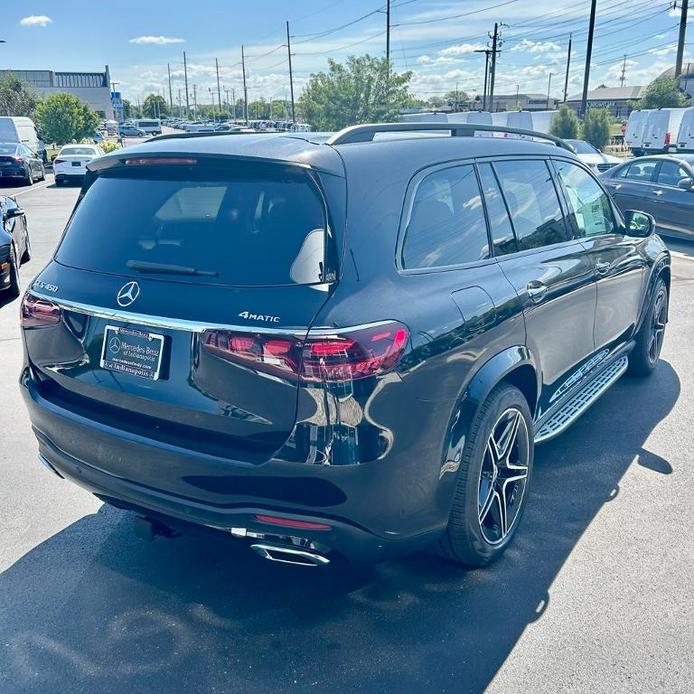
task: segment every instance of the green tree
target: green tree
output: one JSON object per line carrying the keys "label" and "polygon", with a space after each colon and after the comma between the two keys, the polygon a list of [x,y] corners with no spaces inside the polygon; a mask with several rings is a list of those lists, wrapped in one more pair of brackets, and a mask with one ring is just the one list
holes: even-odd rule
{"label": "green tree", "polygon": [[20,116],[33,117],[37,106],[40,100],[38,95],[31,86],[21,80],[11,73],[5,76],[0,82],[0,114],[7,116]]}
{"label": "green tree", "polygon": [[600,150],[606,146],[610,138],[610,132],[611,118],[609,110],[605,108],[592,108],[587,111],[583,124],[582,131],[582,138]]}
{"label": "green tree", "polygon": [[682,107],[685,103],[686,99],[679,88],[677,79],[666,77],[659,77],[648,85],[644,93],[639,102],[638,108],[647,109],[653,109],[669,107]]}
{"label": "green tree", "polygon": [[366,55],[359,57],[350,56],[343,65],[329,58],[329,71],[312,75],[299,100],[299,106],[304,118],[317,130],[337,130],[353,124],[396,120],[398,113],[412,100],[408,88],[412,72],[394,73],[385,59]]}
{"label": "green tree", "polygon": [[149,94],[145,99],[142,108],[145,117],[154,118],[159,118],[169,116],[169,104],[163,96],[154,94]]}
{"label": "green tree", "polygon": [[438,96],[433,96],[428,99],[426,103],[432,110],[436,110],[442,108],[446,103],[445,98]]}
{"label": "green tree", "polygon": [[559,110],[552,123],[550,133],[560,138],[575,139],[578,137],[579,127],[580,123],[574,111],[565,105],[562,105]]}
{"label": "green tree", "polygon": [[72,94],[64,93],[57,93],[44,98],[36,109],[36,120],[40,130],[47,141],[62,145],[74,141],[78,141],[91,136],[95,131],[99,122],[99,117],[91,107]]}

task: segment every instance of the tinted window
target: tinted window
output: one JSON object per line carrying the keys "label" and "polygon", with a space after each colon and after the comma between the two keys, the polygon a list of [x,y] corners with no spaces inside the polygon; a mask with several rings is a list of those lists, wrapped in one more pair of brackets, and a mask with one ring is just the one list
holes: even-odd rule
{"label": "tinted window", "polygon": [[13,142],[18,142],[18,137],[17,132],[14,123],[8,118],[0,118],[0,141]]}
{"label": "tinted window", "polygon": [[549,169],[544,161],[533,160],[496,162],[494,165],[506,202],[511,214],[511,218],[521,250],[545,246],[565,241],[571,238],[563,217],[559,202]]}
{"label": "tinted window", "polygon": [[325,222],[321,198],[307,178],[298,174],[260,173],[239,174],[235,177],[203,169],[196,171],[187,168],[182,171],[159,169],[108,173],[97,178],[79,203],[56,257],[58,262],[74,267],[133,276],[138,274],[132,264],[153,263],[193,268],[205,274],[177,274],[175,279],[193,282],[248,286],[315,283],[320,281],[324,261]]}
{"label": "tinted window", "polygon": [[632,180],[646,182],[651,182],[656,166],[658,162],[654,160],[632,162],[633,163],[628,166],[625,174],[625,178]]}
{"label": "tinted window", "polygon": [[478,182],[472,164],[437,171],[423,178],[416,189],[406,229],[402,260],[404,268],[427,268],[454,265],[489,258],[489,251],[486,225]]}
{"label": "tinted window", "polygon": [[70,147],[64,147],[60,152],[61,155],[95,155],[97,150],[93,147],[85,146],[72,146]]}
{"label": "tinted window", "polygon": [[615,223],[609,200],[606,194],[594,179],[580,167],[570,162],[556,161],[555,166],[565,189],[575,229],[579,237],[586,237],[609,233],[615,231]]}
{"label": "tinted window", "polygon": [[690,177],[690,173],[683,167],[675,162],[666,160],[662,162],[657,178],[657,182],[664,185],[676,186],[681,179]]}
{"label": "tinted window", "polygon": [[17,151],[17,145],[12,143],[0,143],[0,154],[7,154],[14,155]]}
{"label": "tinted window", "polygon": [[503,255],[517,251],[518,247],[505,203],[500,191],[499,185],[491,165],[482,163],[479,168],[494,251],[495,256]]}

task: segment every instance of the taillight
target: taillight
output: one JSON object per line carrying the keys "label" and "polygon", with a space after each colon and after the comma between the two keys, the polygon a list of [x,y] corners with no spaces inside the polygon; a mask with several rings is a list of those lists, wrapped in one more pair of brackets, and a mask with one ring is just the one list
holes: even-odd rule
{"label": "taillight", "polygon": [[338,331],[334,334],[324,335],[309,334],[303,344],[301,379],[308,381],[345,381],[356,380],[385,373],[394,367],[404,352],[409,338],[409,331],[403,324],[393,321],[351,331]]}
{"label": "taillight", "polygon": [[20,156],[14,156],[13,158],[16,163],[24,163],[24,158]]}
{"label": "taillight", "polygon": [[671,133],[666,131],[664,143],[666,146],[670,144],[671,138]]}
{"label": "taillight", "polygon": [[307,382],[339,382],[352,381],[382,374],[392,369],[405,351],[409,337],[409,331],[404,325],[395,321],[388,321],[377,325],[355,329],[341,329],[329,332],[323,331],[310,331],[305,339],[289,336],[229,331],[207,331],[203,334],[202,345],[205,350],[222,358],[254,370],[295,378]]}
{"label": "taillight", "polygon": [[141,158],[125,159],[125,166],[137,166],[160,165],[170,166],[173,165],[197,165],[197,158],[181,157],[145,157]]}
{"label": "taillight", "polygon": [[27,328],[35,328],[59,324],[61,317],[61,308],[49,301],[41,299],[27,292],[24,296],[21,304],[20,321],[22,327]]}
{"label": "taillight", "polygon": [[53,160],[53,164],[55,165],[56,164],[64,163],[66,160],[58,158],[57,158]]}

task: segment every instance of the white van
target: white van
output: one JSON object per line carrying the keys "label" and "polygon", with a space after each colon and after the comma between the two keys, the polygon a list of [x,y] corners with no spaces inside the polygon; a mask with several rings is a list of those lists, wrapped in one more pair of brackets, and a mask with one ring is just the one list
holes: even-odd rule
{"label": "white van", "polygon": [[641,110],[635,110],[629,115],[624,136],[625,142],[635,156],[640,156],[643,152],[643,137],[647,120],[649,115],[653,109],[643,109]]}
{"label": "white van", "polygon": [[34,122],[29,117],[0,117],[0,142],[16,143],[22,143],[43,158],[45,151],[45,145],[40,139]]}
{"label": "white van", "polygon": [[537,132],[548,134],[550,133],[553,122],[559,111],[557,110],[544,110],[540,111],[536,111],[530,112],[532,121],[532,125],[531,129]]}
{"label": "white van", "polygon": [[684,108],[663,108],[651,111],[648,116],[644,130],[642,148],[647,153],[666,152],[675,148],[676,140],[684,113],[688,109]]}
{"label": "white van", "polygon": [[688,152],[694,151],[694,108],[687,108],[682,118],[676,143],[677,151]]}
{"label": "white van", "polygon": [[157,135],[161,134],[161,121],[158,119],[134,119],[134,126],[149,135]]}

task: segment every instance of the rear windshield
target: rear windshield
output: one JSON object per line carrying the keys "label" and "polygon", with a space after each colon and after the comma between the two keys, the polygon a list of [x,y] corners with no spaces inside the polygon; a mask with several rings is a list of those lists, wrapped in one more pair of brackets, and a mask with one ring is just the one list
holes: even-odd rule
{"label": "rear windshield", "polygon": [[0,154],[15,154],[17,150],[17,144],[12,143],[8,144],[4,143],[0,143]]}
{"label": "rear windshield", "polygon": [[11,142],[17,142],[18,140],[17,132],[14,123],[8,118],[0,118],[0,141]]}
{"label": "rear windshield", "polygon": [[80,147],[77,146],[73,147],[64,147],[59,154],[64,155],[92,155],[96,154],[95,148],[91,147]]}
{"label": "rear windshield", "polygon": [[57,262],[72,267],[131,276],[151,275],[198,283],[243,286],[259,286],[318,283],[323,281],[326,229],[322,199],[309,178],[303,173],[251,173],[231,177],[225,173],[187,167],[183,170],[143,167],[139,170],[101,174],[90,186],[75,211],[56,255]]}

